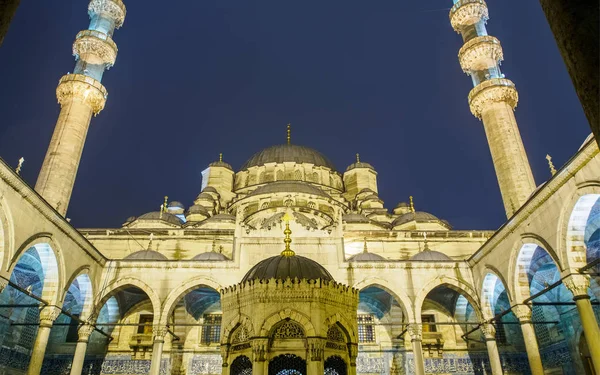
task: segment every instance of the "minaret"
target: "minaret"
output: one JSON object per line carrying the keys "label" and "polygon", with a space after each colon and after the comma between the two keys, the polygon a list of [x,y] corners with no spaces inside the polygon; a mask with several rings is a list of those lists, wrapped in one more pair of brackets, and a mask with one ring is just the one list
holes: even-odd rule
{"label": "minaret", "polygon": [[61,108],[57,123],[35,187],[36,191],[61,214],[65,215],[67,210],[92,114],[97,115],[104,107],[108,92],[100,82],[105,69],[109,68],[114,64],[118,49],[112,38],[114,30],[123,24],[127,9],[121,0],[91,0],[88,7],[88,13],[91,20],[89,28],[78,33],[73,46],[73,54],[77,61],[73,74],[67,74],[60,79],[56,91],[57,98]]}
{"label": "minaret", "polygon": [[488,35],[485,25],[489,17],[486,3],[482,0],[455,0],[449,16],[452,27],[463,36],[464,43],[458,55],[462,70],[471,76],[474,87],[468,96],[471,113],[483,122],[507,216],[511,216],[521,207],[536,188],[535,183],[513,111],[518,101],[518,94],[512,81],[506,79],[500,70],[500,63],[503,59],[503,52],[498,39]]}

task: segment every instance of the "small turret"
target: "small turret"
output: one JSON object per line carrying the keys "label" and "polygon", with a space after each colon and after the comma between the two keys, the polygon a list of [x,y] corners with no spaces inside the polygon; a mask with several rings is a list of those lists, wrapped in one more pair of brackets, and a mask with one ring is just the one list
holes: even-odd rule
{"label": "small turret", "polygon": [[371,164],[360,161],[360,154],[356,154],[356,162],[349,166],[343,176],[345,188],[345,195],[346,199],[353,201],[360,192],[367,189],[373,192],[376,196],[378,192],[377,181],[377,173]]}
{"label": "small turret", "polygon": [[232,200],[235,195],[233,192],[234,174],[233,168],[227,163],[223,161],[223,155],[222,152],[219,156],[219,160],[210,164],[209,167],[202,171],[202,182],[201,189],[203,193],[208,186],[214,189],[218,195],[220,202],[219,201],[221,207],[226,207],[228,203]]}

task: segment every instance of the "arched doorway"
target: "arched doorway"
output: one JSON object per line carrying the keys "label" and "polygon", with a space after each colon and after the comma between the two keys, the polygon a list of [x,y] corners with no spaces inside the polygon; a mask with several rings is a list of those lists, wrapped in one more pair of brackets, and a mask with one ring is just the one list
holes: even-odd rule
{"label": "arched doorway", "polygon": [[252,375],[252,364],[250,360],[247,356],[239,356],[232,362],[230,370],[230,375]]}
{"label": "arched doorway", "polygon": [[341,357],[337,356],[332,356],[327,358],[324,365],[324,375],[347,375],[347,367],[345,361]]}
{"label": "arched doorway", "polygon": [[306,361],[300,357],[292,354],[282,354],[272,359],[269,363],[269,368],[268,375],[307,375],[307,368]]}

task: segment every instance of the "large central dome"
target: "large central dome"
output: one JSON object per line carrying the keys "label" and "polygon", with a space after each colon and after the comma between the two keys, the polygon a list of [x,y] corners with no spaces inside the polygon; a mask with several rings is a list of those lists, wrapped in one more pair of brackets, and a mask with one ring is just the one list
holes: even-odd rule
{"label": "large central dome", "polygon": [[241,170],[245,170],[251,167],[257,166],[261,166],[267,163],[281,163],[285,162],[308,163],[328,168],[335,171],[334,165],[322,154],[316,150],[308,147],[291,144],[283,144],[269,147],[260,151],[252,156],[242,167]]}

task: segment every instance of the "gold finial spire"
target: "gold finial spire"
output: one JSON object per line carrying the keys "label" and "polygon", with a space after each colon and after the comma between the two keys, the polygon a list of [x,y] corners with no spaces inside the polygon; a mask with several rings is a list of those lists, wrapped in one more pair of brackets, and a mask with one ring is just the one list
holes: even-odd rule
{"label": "gold finial spire", "polygon": [[223,162],[223,153],[219,153],[219,162]]}
{"label": "gold finial spire", "polygon": [[18,161],[18,165],[16,169],[16,174],[18,174],[19,175],[22,168],[22,166],[25,160],[22,156]]}
{"label": "gold finial spire", "polygon": [[152,250],[152,246],[154,234],[152,233],[150,233],[148,246],[147,249],[148,250]]}
{"label": "gold finial spire", "polygon": [[285,245],[285,248],[280,255],[289,257],[295,255],[295,252],[291,249],[290,245],[292,241],[291,236],[292,231],[291,230],[289,225],[289,221],[293,218],[287,213],[286,213],[283,218],[285,222],[285,226],[286,226],[284,231],[285,237],[284,241]]}
{"label": "gold finial spire", "polygon": [[356,162],[359,163],[360,163],[360,157],[359,153],[356,153]]}
{"label": "gold finial spire", "polygon": [[287,144],[290,145],[291,143],[291,123],[288,123],[287,126]]}
{"label": "gold finial spire", "polygon": [[168,211],[168,196],[164,196],[164,198],[163,209],[165,213]]}
{"label": "gold finial spire", "polygon": [[364,237],[364,241],[363,252],[366,253],[368,252],[367,243],[367,237]]}
{"label": "gold finial spire", "polygon": [[409,196],[410,206],[410,210],[413,214],[415,211],[413,197],[414,196]]}
{"label": "gold finial spire", "polygon": [[554,165],[552,161],[552,157],[548,154],[546,155],[546,159],[547,159],[551,174],[553,177],[557,172],[557,170],[556,170]]}

